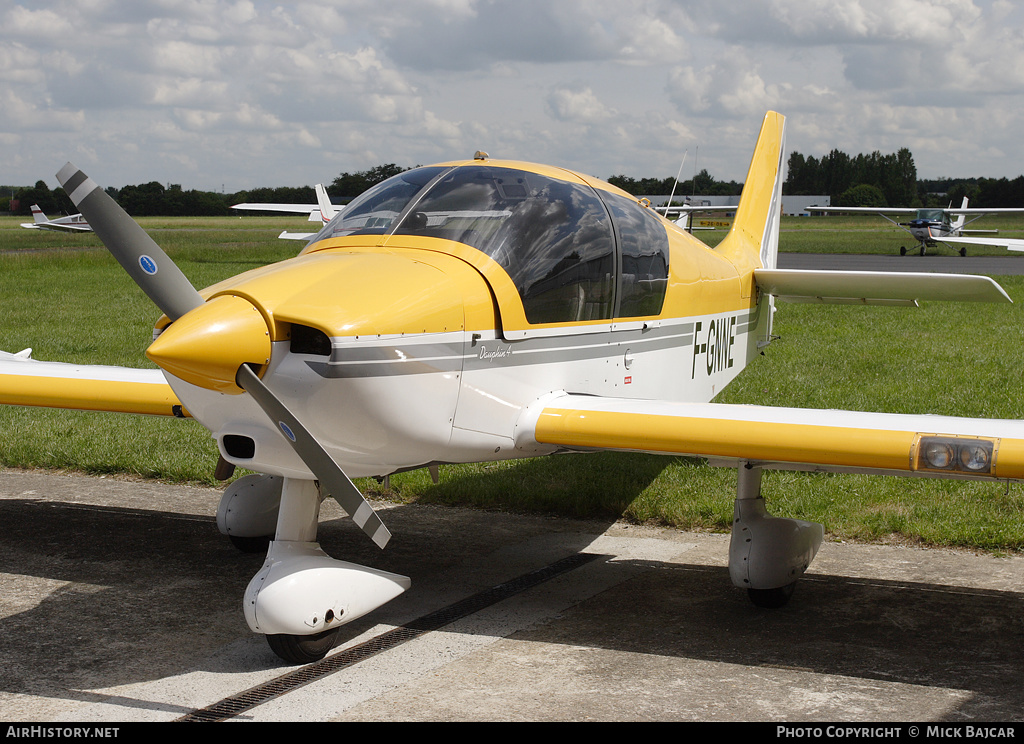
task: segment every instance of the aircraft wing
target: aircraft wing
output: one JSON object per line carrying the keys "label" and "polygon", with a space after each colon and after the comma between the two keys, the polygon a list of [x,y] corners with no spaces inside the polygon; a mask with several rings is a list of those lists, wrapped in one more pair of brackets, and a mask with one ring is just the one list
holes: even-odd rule
{"label": "aircraft wing", "polygon": [[978,215],[978,216],[990,214],[1017,214],[1024,213],[1024,208],[966,208],[968,207],[954,208],[950,207],[943,210],[949,214],[962,215]]}
{"label": "aircraft wing", "polygon": [[860,213],[881,215],[890,214],[916,214],[919,210],[915,208],[892,208],[870,207],[824,207],[813,206],[804,208],[806,212],[839,213]]}
{"label": "aircraft wing", "polygon": [[0,404],[183,417],[189,416],[159,370],[37,361],[30,358],[31,350],[27,349],[17,354],[0,352]]}
{"label": "aircraft wing", "polygon": [[1001,247],[1015,251],[1024,251],[1024,239],[1000,238],[981,238],[959,237],[936,237],[935,240],[942,243],[952,243]]}
{"label": "aircraft wing", "polygon": [[[234,205],[230,208],[240,210],[294,213],[299,214],[308,213],[308,220],[324,224],[336,215],[339,209],[336,205],[332,204],[323,184],[316,184],[315,189],[318,200],[316,204],[284,203],[243,203]],[[294,234],[282,234],[280,238],[291,239],[296,239],[301,236]]]}
{"label": "aircraft wing", "polygon": [[655,207],[656,211],[663,212],[687,212],[736,211],[739,205],[706,205],[702,206],[692,205],[678,205],[674,206],[665,206]]}
{"label": "aircraft wing", "polygon": [[47,222],[43,223],[21,223],[22,227],[30,229],[39,229],[78,233],[85,232],[93,232],[92,228],[88,225],[83,223],[68,223]]}
{"label": "aircraft wing", "polygon": [[263,211],[280,212],[301,214],[316,211],[319,216],[319,204],[310,204],[268,203],[241,203],[231,206],[232,209],[255,211]]}
{"label": "aircraft wing", "polygon": [[707,403],[689,403],[560,394],[538,402],[524,421],[516,444],[533,446],[533,442],[575,450],[616,450],[707,457],[712,464],[733,466],[745,462],[776,469],[1008,480],[1024,480],[1024,421],[769,407]]}
{"label": "aircraft wing", "polygon": [[767,269],[756,269],[754,273],[755,282],[760,290],[781,300],[795,302],[841,304],[900,305],[916,306],[919,301],[966,301],[1008,303],[1013,302],[999,284],[986,276],[906,272],[845,271]]}

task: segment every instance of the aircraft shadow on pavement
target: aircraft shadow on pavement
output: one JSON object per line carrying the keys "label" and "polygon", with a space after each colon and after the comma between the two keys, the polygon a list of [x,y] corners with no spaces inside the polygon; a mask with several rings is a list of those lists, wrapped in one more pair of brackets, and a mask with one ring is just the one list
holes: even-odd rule
{"label": "aircraft shadow on pavement", "polygon": [[[974,708],[959,713],[984,720],[989,709],[1024,711],[1024,689],[1015,681],[1024,665],[1024,594],[907,582],[855,579],[837,575],[812,574],[802,580],[789,606],[775,611],[756,608],[730,583],[725,567],[643,561],[640,572],[569,609],[553,611],[554,620],[516,633],[515,639],[760,667],[808,670],[816,673],[974,691]],[[217,530],[212,517],[10,498],[1,503],[5,528],[0,538],[0,691],[58,698],[90,700],[88,690],[144,682],[203,667],[206,658],[229,643],[252,638],[239,607],[245,586],[261,565],[263,556],[239,553]],[[486,565],[502,546],[508,553],[528,538],[555,534],[563,557],[584,549],[607,525],[441,507],[398,506],[384,512],[397,537],[386,551],[377,551],[348,519],[330,519],[321,523],[321,540],[332,555],[412,576],[414,589],[380,610],[392,617],[418,613],[426,595],[415,588],[443,585],[446,571],[471,562]],[[381,620],[373,615],[350,624],[350,638]],[[620,570],[628,560],[596,569]],[[266,669],[278,663],[267,648]]]}

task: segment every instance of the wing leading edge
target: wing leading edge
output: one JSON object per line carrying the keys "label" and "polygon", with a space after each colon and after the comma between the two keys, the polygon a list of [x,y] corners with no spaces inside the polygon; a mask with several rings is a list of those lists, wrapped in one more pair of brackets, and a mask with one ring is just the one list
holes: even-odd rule
{"label": "wing leading edge", "polygon": [[95,365],[80,365],[32,360],[27,350],[18,354],[0,353],[0,404],[180,417],[189,415],[171,389],[160,370],[140,369]]}
{"label": "wing leading edge", "polygon": [[1015,251],[1024,251],[1024,239],[1004,238],[987,238],[953,237],[943,236],[934,238],[935,242],[974,245],[978,245],[1000,247]]}
{"label": "wing leading edge", "polygon": [[548,400],[534,409],[530,422],[524,421],[522,437],[531,432],[536,443],[578,450],[604,449],[706,457],[714,461],[749,462],[769,468],[1008,480],[1024,480],[1024,421],[958,418],[954,417],[785,408],[742,405],[666,402],[565,394]]}

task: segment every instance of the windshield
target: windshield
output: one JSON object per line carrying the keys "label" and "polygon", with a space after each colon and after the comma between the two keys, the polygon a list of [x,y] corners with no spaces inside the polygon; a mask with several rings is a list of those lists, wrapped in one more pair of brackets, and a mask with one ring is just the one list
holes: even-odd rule
{"label": "windshield", "polygon": [[447,169],[443,167],[428,167],[410,170],[392,177],[374,186],[352,201],[315,236],[314,241],[357,234],[382,234],[390,231],[394,222],[413,198],[432,180]]}
{"label": "windshield", "polygon": [[614,307],[615,247],[610,216],[594,190],[585,184],[558,180],[527,171],[470,164],[453,170],[437,181],[401,222],[395,234],[415,234],[449,239],[471,245],[493,258],[510,275],[523,301],[528,321],[534,323],[610,318]]}
{"label": "windshield", "polygon": [[518,292],[530,324],[594,320],[659,314],[667,287],[669,249],[666,230],[658,217],[629,198],[598,191],[582,181],[563,180],[520,169],[472,164],[454,167],[436,166],[411,170],[380,183],[353,201],[318,234],[313,241],[350,235],[375,234],[412,235],[444,239],[466,244],[488,255],[507,272]]}

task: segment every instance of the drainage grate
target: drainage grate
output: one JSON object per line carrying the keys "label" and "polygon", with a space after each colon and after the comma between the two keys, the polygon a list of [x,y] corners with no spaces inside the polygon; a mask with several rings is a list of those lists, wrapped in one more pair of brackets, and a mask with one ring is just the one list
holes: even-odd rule
{"label": "drainage grate", "polygon": [[181,722],[211,722],[229,719],[272,699],[360,662],[370,657],[475,613],[489,606],[582,566],[600,557],[595,554],[577,554],[516,578],[411,621],[405,625],[382,634],[363,643],[306,666],[177,719]]}

